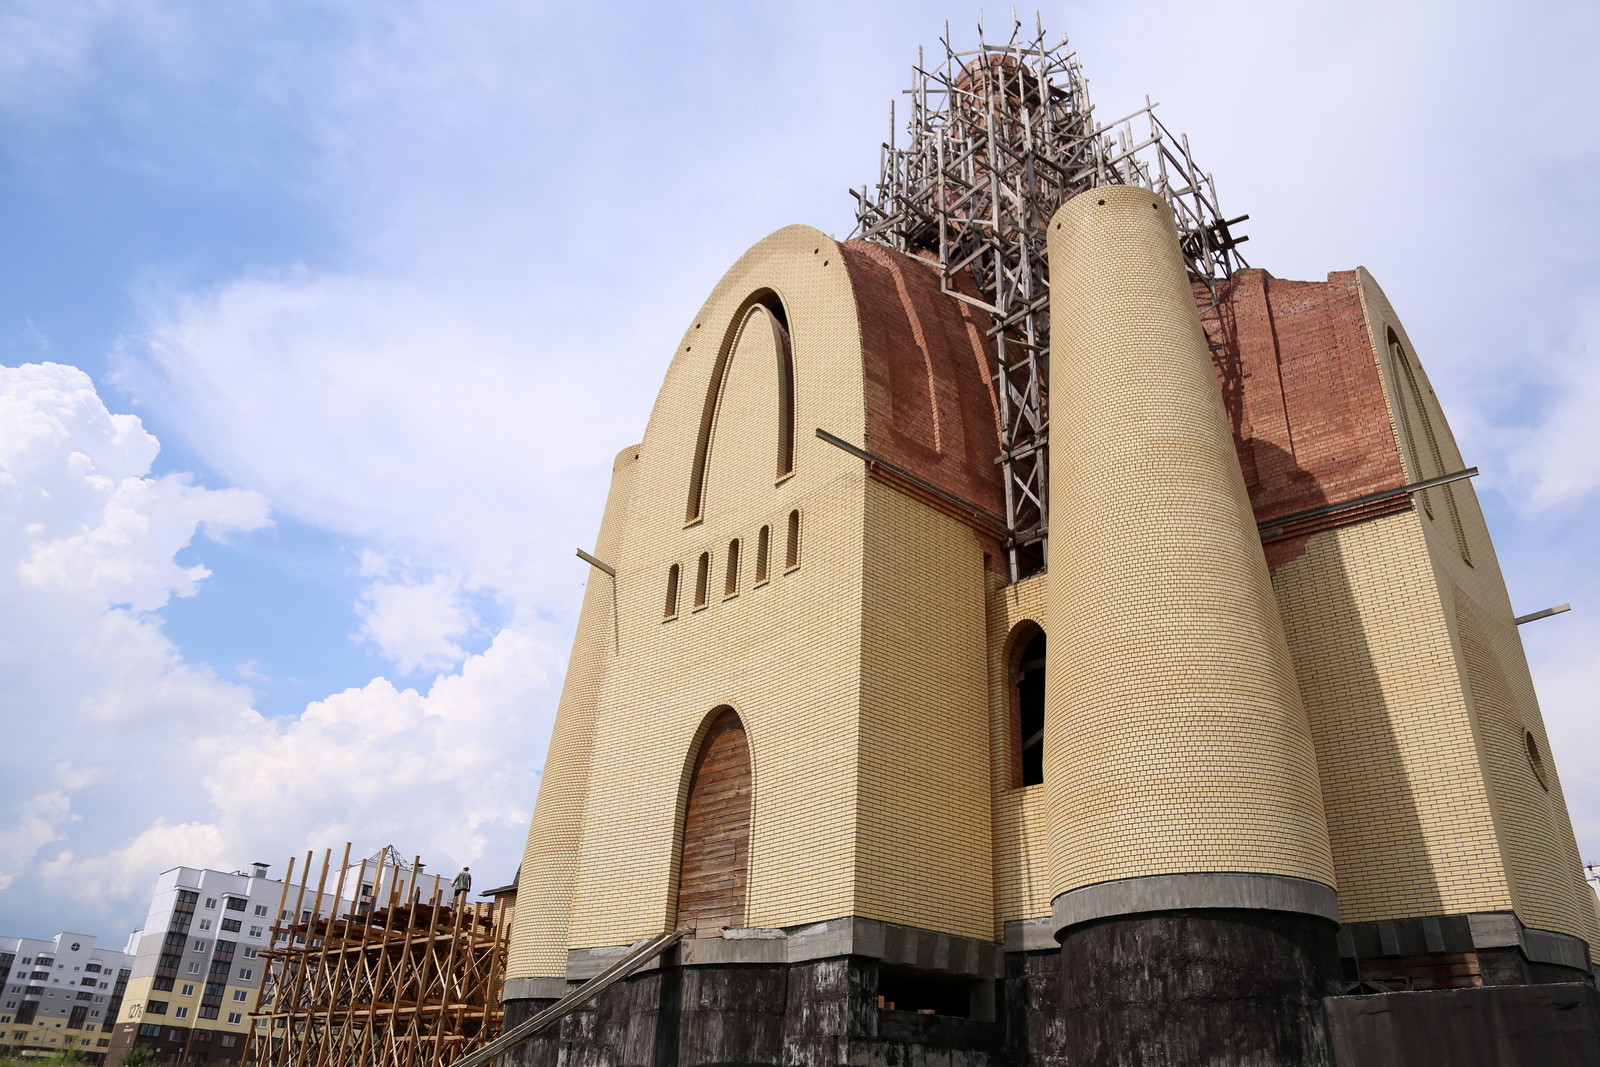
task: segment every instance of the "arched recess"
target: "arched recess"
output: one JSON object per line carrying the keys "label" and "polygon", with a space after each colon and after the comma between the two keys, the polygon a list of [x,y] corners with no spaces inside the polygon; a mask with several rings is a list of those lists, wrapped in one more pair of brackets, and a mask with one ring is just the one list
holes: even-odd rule
{"label": "arched recess", "polygon": [[695,752],[684,805],[678,868],[675,927],[690,927],[703,936],[717,936],[724,927],[741,927],[744,923],[748,874],[752,786],[750,754],[742,721],[733,709],[724,707],[713,711]]}
{"label": "arched recess", "polygon": [[792,472],[794,463],[794,369],[787,312],[777,294],[771,289],[760,289],[747,298],[732,317],[730,327],[724,336],[715,360],[704,403],[690,479],[685,522],[692,522],[703,516],[705,480],[718,407],[731,357],[744,330],[761,319],[772,331],[778,358],[777,434],[776,479]]}
{"label": "arched recess", "polygon": [[[1434,428],[1414,366],[1395,330],[1389,327],[1386,339],[1397,396],[1395,405],[1408,451],[1416,466],[1416,475],[1420,480],[1446,474],[1442,447]],[[1427,517],[1433,518],[1432,494],[1437,491],[1442,493],[1450,522],[1462,560],[1471,566],[1472,559],[1453,486],[1448,484],[1435,490],[1422,490],[1419,494]],[[1415,427],[1422,431],[1422,440],[1418,441]]]}
{"label": "arched recess", "polygon": [[1009,638],[1007,658],[1009,703],[1008,712],[1008,735],[1010,739],[1010,784],[1013,788],[1041,784],[1043,780],[1043,742],[1045,719],[1045,681],[1046,635],[1036,622],[1028,620],[1016,624]]}

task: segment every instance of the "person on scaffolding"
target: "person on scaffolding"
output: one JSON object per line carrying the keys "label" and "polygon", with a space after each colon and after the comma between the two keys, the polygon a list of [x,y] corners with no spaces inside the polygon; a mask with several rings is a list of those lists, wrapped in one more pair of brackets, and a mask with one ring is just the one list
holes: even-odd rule
{"label": "person on scaffolding", "polygon": [[472,887],[472,878],[469,867],[463,866],[462,870],[454,877],[453,884],[454,905],[459,906],[463,904]]}

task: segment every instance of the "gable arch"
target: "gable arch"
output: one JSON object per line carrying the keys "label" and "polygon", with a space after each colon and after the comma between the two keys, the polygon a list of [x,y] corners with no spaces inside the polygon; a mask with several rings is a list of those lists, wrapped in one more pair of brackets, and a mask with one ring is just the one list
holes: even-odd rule
{"label": "gable arch", "polygon": [[794,470],[795,382],[788,313],[780,297],[771,288],[760,288],[746,298],[731,317],[715,358],[703,405],[690,476],[685,522],[693,522],[703,516],[707,467],[712,449],[716,420],[733,354],[744,331],[761,320],[771,329],[777,357],[777,453],[775,459],[775,478],[782,478]]}
{"label": "gable arch", "polygon": [[745,920],[751,832],[752,781],[750,748],[742,719],[732,707],[724,705],[709,712],[689,750],[684,783],[675,884],[674,926],[716,936],[723,927],[742,927]]}

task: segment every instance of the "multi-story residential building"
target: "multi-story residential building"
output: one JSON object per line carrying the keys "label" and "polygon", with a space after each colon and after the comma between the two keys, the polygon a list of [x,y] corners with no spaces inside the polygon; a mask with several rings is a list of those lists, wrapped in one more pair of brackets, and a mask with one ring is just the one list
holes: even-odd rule
{"label": "multi-story residential building", "polygon": [[[176,867],[159,876],[144,929],[138,933],[133,972],[110,1046],[114,1059],[136,1044],[151,1047],[160,1061],[200,1064],[236,1061],[242,1055],[266,969],[261,953],[270,945],[272,923],[296,910],[321,914],[363,913],[392,890],[397,880],[409,881],[412,870],[390,846],[379,853],[347,868],[343,877],[317,900],[315,893],[267,876],[268,864],[256,863],[249,872]],[[437,889],[449,893],[448,879],[418,874],[413,891],[428,897]]]}
{"label": "multi-story residential building", "polygon": [[47,1055],[73,1049],[91,1063],[103,1063],[111,1042],[110,1037],[133,966],[132,954],[98,947],[94,936],[62,931],[54,939],[0,938],[0,1054]]}

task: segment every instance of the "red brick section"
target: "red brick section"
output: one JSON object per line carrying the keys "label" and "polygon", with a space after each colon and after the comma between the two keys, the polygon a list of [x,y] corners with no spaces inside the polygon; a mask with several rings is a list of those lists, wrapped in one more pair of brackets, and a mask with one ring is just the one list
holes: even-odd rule
{"label": "red brick section", "polygon": [[[992,346],[986,341],[988,315],[941,291],[939,270],[933,263],[866,242],[852,240],[841,245],[857,303],[863,352],[867,423],[865,449],[998,518],[1005,515],[1000,469],[994,462],[999,450],[998,412],[993,379],[995,368]],[[871,475],[938,508],[970,522],[970,517],[879,467]],[[999,541],[989,529],[975,523],[998,567]]]}
{"label": "red brick section", "polygon": [[[1330,274],[1326,283],[1285,281],[1255,269],[1239,272],[1224,286],[1218,308],[1209,308],[1209,293],[1195,287],[1256,520],[1261,522],[1405,485],[1405,475],[1384,399],[1381,379],[1363,314],[1355,271]],[[1264,539],[1268,562],[1273,569],[1301,554],[1308,534],[1412,507],[1408,495],[1295,523]]]}
{"label": "red brick section", "polygon": [[694,765],[685,812],[678,886],[677,927],[693,926],[699,936],[718,936],[722,928],[743,926],[747,885],[751,795],[750,759],[744,728],[736,713],[727,709],[712,722],[702,742]]}

